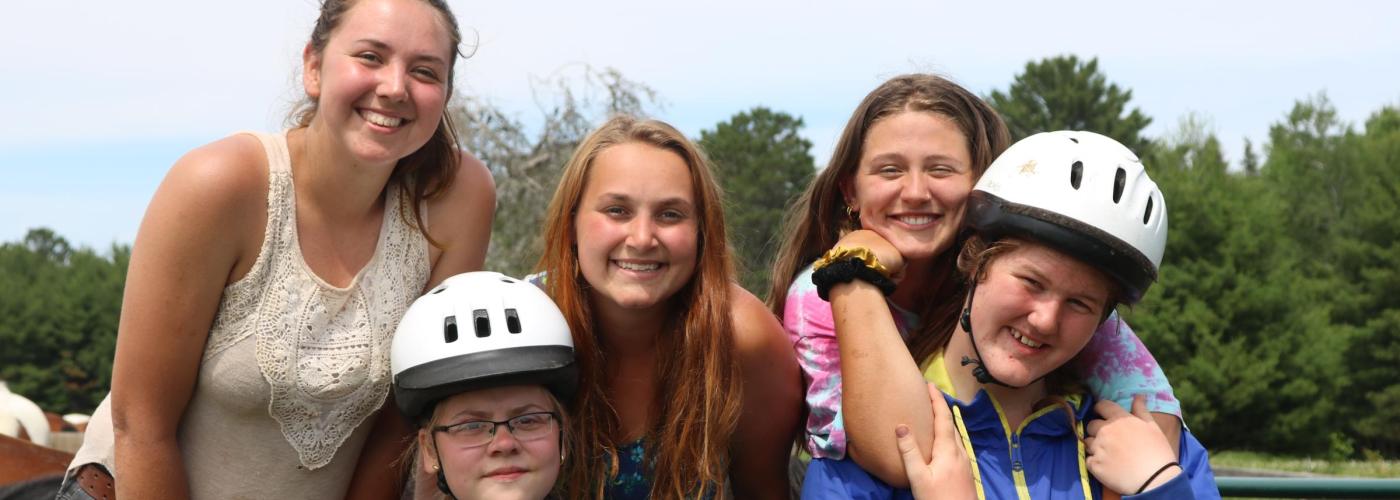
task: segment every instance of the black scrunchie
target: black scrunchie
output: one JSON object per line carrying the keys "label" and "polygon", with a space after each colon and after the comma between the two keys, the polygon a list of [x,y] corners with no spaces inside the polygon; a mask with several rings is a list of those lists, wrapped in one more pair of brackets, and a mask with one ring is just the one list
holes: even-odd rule
{"label": "black scrunchie", "polygon": [[812,277],[812,281],[817,287],[818,294],[821,299],[829,302],[829,291],[835,284],[848,283],[857,279],[861,280],[876,286],[883,294],[887,296],[893,293],[896,287],[895,283],[882,274],[866,265],[865,261],[858,257],[852,257],[845,259],[837,260],[814,271]]}

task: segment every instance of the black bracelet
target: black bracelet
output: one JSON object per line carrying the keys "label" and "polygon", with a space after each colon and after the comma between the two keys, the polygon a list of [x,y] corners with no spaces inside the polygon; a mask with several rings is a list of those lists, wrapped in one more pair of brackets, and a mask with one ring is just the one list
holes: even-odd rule
{"label": "black bracelet", "polygon": [[848,283],[857,279],[861,280],[876,286],[883,294],[887,296],[893,293],[896,287],[895,283],[877,271],[867,266],[864,260],[856,257],[838,260],[813,271],[812,280],[817,287],[819,297],[825,301],[829,301],[829,291],[835,284]]}
{"label": "black bracelet", "polygon": [[1169,468],[1173,466],[1180,468],[1180,463],[1173,461],[1164,465],[1151,475],[1133,495],[1137,495],[1142,493],[1153,480]]}

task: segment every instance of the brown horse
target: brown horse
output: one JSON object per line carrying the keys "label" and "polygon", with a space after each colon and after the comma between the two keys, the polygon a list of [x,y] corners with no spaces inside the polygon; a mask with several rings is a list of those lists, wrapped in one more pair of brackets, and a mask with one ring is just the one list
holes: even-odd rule
{"label": "brown horse", "polygon": [[70,454],[0,434],[0,486],[63,473],[74,457]]}

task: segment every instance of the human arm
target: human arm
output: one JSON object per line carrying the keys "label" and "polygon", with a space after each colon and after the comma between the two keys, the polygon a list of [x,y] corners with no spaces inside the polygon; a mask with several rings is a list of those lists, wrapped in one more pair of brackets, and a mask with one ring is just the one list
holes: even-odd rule
{"label": "human arm", "polygon": [[[848,455],[866,471],[896,488],[909,487],[902,456],[896,442],[889,439],[899,425],[908,425],[921,453],[933,447],[933,411],[922,374],[906,347],[883,294],[876,286],[856,279],[850,283],[834,285],[829,294],[841,359],[842,403]],[[870,248],[881,263],[897,277],[902,269],[902,259],[892,245],[872,231],[862,230],[849,233],[838,242],[838,246]]]}
{"label": "human arm", "polygon": [[[447,278],[460,273],[481,270],[488,246],[495,203],[494,184],[486,166],[468,153],[462,151],[455,181],[444,195],[429,202],[426,216],[429,235],[442,246],[430,250],[432,269],[425,291],[434,287]],[[405,474],[418,474],[415,481],[435,484],[436,478],[411,468],[412,460],[400,460],[416,430],[413,424],[401,416],[390,395],[378,413],[367,441],[358,460],[347,498],[358,499],[398,498]]]}
{"label": "human arm", "polygon": [[1158,426],[1171,443],[1175,443],[1180,436],[1182,425],[1180,404],[1174,396],[1171,385],[1157,362],[1126,321],[1114,311],[1099,327],[1090,341],[1073,362],[1090,392],[1098,399],[1116,401],[1125,410],[1131,407],[1134,395],[1146,396],[1147,407]]}
{"label": "human arm", "polygon": [[196,149],[178,160],[157,189],[143,219],[133,247],[126,280],[112,376],[111,405],[118,493],[125,498],[186,498],[191,494],[177,438],[181,419],[193,393],[209,332],[225,286],[248,272],[260,249],[266,224],[267,171],[263,151],[254,138],[240,134]]}
{"label": "human arm", "polygon": [[942,498],[955,499],[976,498],[977,494],[968,457],[953,420],[953,416],[941,392],[932,384],[927,385],[933,412],[933,427],[934,441],[931,460],[926,460],[910,429],[902,424],[896,427],[896,443],[903,460],[905,471],[915,500],[930,500]]}
{"label": "human arm", "polygon": [[370,433],[357,461],[355,473],[346,494],[346,499],[399,499],[409,473],[414,473],[412,457],[405,454],[416,434],[416,427],[400,414],[395,405],[393,395],[389,394],[384,407],[377,412]]}
{"label": "human arm", "polygon": [[796,360],[787,336],[777,318],[753,295],[736,285],[731,285],[731,299],[733,311],[735,357],[740,366],[743,391],[743,407],[730,446],[730,474],[736,498],[789,499],[788,468],[792,445],[799,426],[802,401],[802,383]]}
{"label": "human arm", "polygon": [[495,185],[490,173],[485,164],[464,150],[460,155],[458,169],[454,182],[447,193],[428,204],[427,222],[429,233],[442,247],[431,249],[432,271],[424,291],[430,289],[453,275],[482,269],[488,248],[495,207]]}
{"label": "human arm", "polygon": [[1086,467],[1105,487],[1123,495],[1132,495],[1144,493],[1166,484],[1183,473],[1183,468],[1178,464],[1174,444],[1160,431],[1147,410],[1144,399],[1140,396],[1133,399],[1131,414],[1112,401],[1099,401],[1094,408],[1104,419],[1090,421],[1086,426],[1085,449],[1087,456]]}

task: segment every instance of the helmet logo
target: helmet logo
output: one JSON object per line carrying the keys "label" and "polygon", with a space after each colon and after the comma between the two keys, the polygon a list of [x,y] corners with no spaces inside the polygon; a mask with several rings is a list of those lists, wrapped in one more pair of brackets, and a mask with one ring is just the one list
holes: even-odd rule
{"label": "helmet logo", "polygon": [[1036,160],[1031,160],[1020,166],[1019,173],[1025,175],[1034,175],[1036,172]]}

